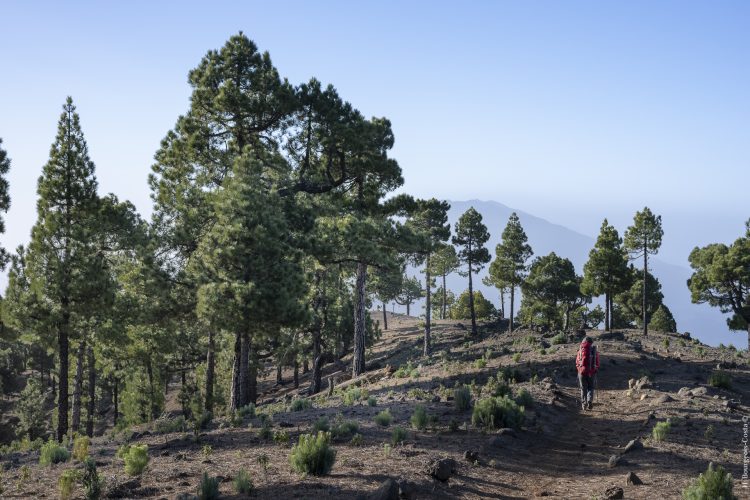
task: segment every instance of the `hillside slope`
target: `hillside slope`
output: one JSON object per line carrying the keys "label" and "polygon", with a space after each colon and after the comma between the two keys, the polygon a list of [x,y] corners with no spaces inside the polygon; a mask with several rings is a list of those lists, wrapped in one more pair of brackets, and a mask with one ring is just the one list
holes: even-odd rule
{"label": "hillside slope", "polygon": [[[750,373],[736,352],[701,346],[675,335],[654,334],[645,340],[636,332],[589,332],[600,348],[602,367],[594,410],[580,411],[573,360],[578,341],[574,337],[553,345],[553,336],[532,332],[499,333],[498,325],[483,325],[480,338],[469,340],[465,326],[455,321],[438,321],[434,327],[435,355],[421,360],[421,338],[416,319],[397,315],[390,317],[390,328],[371,350],[369,372],[356,380],[348,380],[347,360],[326,366],[326,379],[333,376],[341,387],[330,397],[324,393],[312,399],[312,408],[288,412],[291,401],[306,391],[307,375],[302,376],[300,388],[274,385],[271,370],[261,386],[264,392],[257,410],[272,417],[272,431],[281,439],[285,431],[293,443],[321,417],[328,417],[330,425],[353,420],[359,429],[348,434],[342,430],[332,444],[338,454],[330,476],[304,477],[291,470],[289,459],[292,444],[261,437],[262,422],[258,416],[230,425],[229,419],[217,419],[196,437],[190,432],[157,433],[153,427],[95,438],[90,447],[110,498],[170,498],[196,493],[202,472],[221,477],[220,490],[224,498],[234,498],[231,480],[241,468],[250,471],[257,498],[389,498],[371,496],[388,478],[398,482],[404,498],[598,498],[612,485],[623,488],[625,498],[678,498],[683,488],[712,462],[723,465],[738,479],[741,475],[742,414],[746,414]],[[488,383],[503,369],[517,381],[507,385],[514,396],[524,389],[533,396],[533,404],[526,404],[524,423],[514,431],[478,428],[471,423],[472,410],[456,410],[451,389],[457,384],[469,384],[475,401],[498,384]],[[35,498],[56,496],[58,476],[76,463],[39,467],[37,451],[4,456],[4,497]],[[148,444],[151,461],[141,478],[126,477],[121,460],[114,453],[124,441]],[[446,456],[456,461],[447,481],[439,481],[426,472],[429,461]],[[715,388],[706,383],[719,362],[731,377],[732,390]],[[411,430],[409,420],[417,405],[423,405],[432,419],[425,430]],[[671,418],[672,430],[662,443],[650,438],[653,426]],[[374,415],[388,408],[394,419],[388,427],[375,424]],[[391,434],[396,425],[408,430],[404,443],[391,446]],[[644,484],[626,485],[626,474],[633,471]],[[634,438],[644,445],[625,452],[625,445]],[[31,467],[30,479],[22,480],[24,465]],[[629,379],[640,379],[637,389],[629,389]],[[265,471],[257,458],[267,456]],[[367,390],[367,394],[355,394],[354,387]],[[609,466],[610,457],[617,456],[616,465]],[[356,401],[344,405],[345,395]]]}

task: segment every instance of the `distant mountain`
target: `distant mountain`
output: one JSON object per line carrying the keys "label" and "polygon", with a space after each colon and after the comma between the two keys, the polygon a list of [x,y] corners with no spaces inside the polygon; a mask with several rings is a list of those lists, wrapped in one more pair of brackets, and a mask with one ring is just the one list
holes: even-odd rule
{"label": "distant mountain", "polygon": [[[554,251],[557,255],[568,258],[574,263],[577,273],[581,273],[589,252],[595,242],[595,237],[585,235],[520,210],[514,209],[493,201],[468,200],[470,201],[450,201],[449,221],[452,229],[461,214],[472,207],[482,214],[483,220],[491,235],[488,248],[493,256],[495,248],[511,213],[516,212],[525,230],[535,256],[545,255]],[[673,313],[680,332],[690,331],[693,336],[710,345],[727,344],[732,343],[739,346],[744,346],[744,339],[740,332],[730,332],[727,328],[724,317],[717,309],[704,305],[692,304],[686,282],[692,273],[688,267],[662,261],[658,258],[650,259],[651,272],[661,281],[664,301]],[[487,265],[474,281],[475,287],[496,304],[500,304],[497,289],[487,287],[481,283],[481,278],[487,275]],[[469,287],[467,279],[454,274],[447,278],[448,288],[457,294]],[[410,269],[406,272],[424,278],[414,269]],[[419,311],[424,306],[417,306],[412,311]],[[617,227],[622,236],[625,229]],[[636,266],[640,268],[640,262],[635,262]]]}

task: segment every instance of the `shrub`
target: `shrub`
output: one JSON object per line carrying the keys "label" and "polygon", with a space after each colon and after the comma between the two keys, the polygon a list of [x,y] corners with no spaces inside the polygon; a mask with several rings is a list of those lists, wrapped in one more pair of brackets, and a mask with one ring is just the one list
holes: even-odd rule
{"label": "shrub", "polygon": [[710,463],[706,471],[698,476],[688,488],[684,490],[682,495],[684,500],[732,500],[736,499],[733,493],[733,480],[732,475],[728,473],[719,465],[715,470],[712,462]]}
{"label": "shrub", "polygon": [[264,421],[260,429],[259,433],[259,437],[262,439],[270,439],[273,437],[273,433],[270,422],[268,421]]}
{"label": "shrub", "polygon": [[254,404],[250,403],[238,409],[239,415],[243,418],[254,418],[256,415],[256,408]]}
{"label": "shrub", "polygon": [[309,399],[303,398],[299,398],[293,400],[290,406],[289,411],[295,412],[309,409],[312,407],[312,403]]}
{"label": "shrub", "polygon": [[337,438],[349,436],[356,433],[359,429],[359,425],[356,421],[352,420],[339,420],[334,426],[331,433],[333,438]]}
{"label": "shrub", "polygon": [[85,496],[86,500],[97,500],[101,497],[103,484],[103,478],[98,474],[95,461],[91,458],[86,458],[84,462],[84,469],[83,474],[81,477],[81,482],[84,488]]}
{"label": "shrub", "polygon": [[326,432],[330,430],[330,425],[329,421],[327,417],[319,417],[314,423],[312,427],[313,434],[316,434],[321,431]]}
{"label": "shrub", "polygon": [[254,487],[253,483],[247,470],[241,469],[237,474],[233,481],[233,484],[235,492],[242,495],[250,495]]}
{"label": "shrub", "polygon": [[76,436],[74,439],[72,455],[77,461],[83,462],[88,456],[88,452],[90,441],[87,436]]}
{"label": "shrub", "polygon": [[520,382],[524,380],[524,378],[520,371],[517,369],[509,367],[505,367],[499,375],[498,373],[498,379],[501,379],[507,382],[512,383]]}
{"label": "shrub", "polygon": [[173,419],[161,418],[154,421],[153,427],[154,433],[163,434],[179,432],[183,432],[187,430],[187,423],[184,416],[181,415]]}
{"label": "shrub", "polygon": [[202,447],[202,454],[204,458],[208,458],[212,455],[213,451],[212,446],[207,444]]}
{"label": "shrub", "polygon": [[71,498],[76,483],[78,479],[78,471],[74,469],[70,469],[62,472],[58,480],[58,485],[60,497],[61,500],[66,500]]}
{"label": "shrub", "polygon": [[519,362],[521,358],[521,354],[519,353],[515,353],[512,357],[513,361],[517,363]]}
{"label": "shrub", "polygon": [[394,377],[400,378],[404,378],[409,377],[414,378],[418,376],[418,368],[412,366],[410,361],[405,365],[400,366],[394,373]]}
{"label": "shrub", "polygon": [[391,441],[393,445],[396,445],[403,442],[408,436],[407,432],[403,427],[398,426],[393,429],[391,437]]}
{"label": "shrub", "polygon": [[386,427],[390,425],[392,421],[392,416],[389,409],[385,409],[377,414],[374,418],[375,423],[383,427]]}
{"label": "shrub", "polygon": [[416,406],[410,420],[412,427],[419,430],[424,430],[427,425],[427,413],[423,405],[417,405]]}
{"label": "shrub", "polygon": [[45,399],[41,384],[36,378],[29,378],[16,404],[16,412],[19,418],[18,430],[20,435],[26,435],[31,441],[43,435],[46,427],[46,419],[44,407],[44,403]]}
{"label": "shrub", "polygon": [[384,443],[383,446],[383,454],[385,458],[389,458],[391,454],[392,448],[390,444],[386,443]]}
{"label": "shrub", "polygon": [[218,478],[209,476],[207,472],[204,472],[201,479],[198,489],[198,500],[214,500],[219,498],[219,482]]}
{"label": "shrub", "polygon": [[449,429],[451,432],[455,432],[459,430],[460,425],[457,419],[453,418],[452,418],[449,423]]}
{"label": "shrub", "polygon": [[510,427],[519,428],[524,418],[524,410],[514,401],[507,396],[501,397],[490,397],[479,400],[475,405],[472,415],[472,424],[483,427],[490,428]]}
{"label": "shrub", "polygon": [[485,358],[480,358],[474,361],[474,367],[478,369],[482,369],[486,368],[487,364],[487,362]]}
{"label": "shrub", "polygon": [[69,451],[51,438],[50,440],[41,447],[39,462],[42,465],[50,465],[62,462],[66,462],[70,457]]}
{"label": "shrub", "polygon": [[561,332],[554,336],[551,340],[551,344],[554,345],[558,345],[567,343],[567,336],[563,333]]}
{"label": "shrub", "polygon": [[468,410],[471,406],[471,392],[468,387],[462,386],[454,389],[453,393],[454,401],[454,405],[457,410],[461,411]]}
{"label": "shrub", "polygon": [[357,433],[352,438],[350,442],[351,445],[356,446],[362,446],[363,444],[363,437],[361,434]]}
{"label": "shrub", "polygon": [[193,428],[196,432],[201,430],[206,429],[211,422],[213,418],[212,412],[204,411],[194,417],[193,424]]}
{"label": "shrub", "polygon": [[[483,295],[478,289],[473,292],[473,298],[475,314],[477,319],[481,319],[488,318],[496,314],[496,310],[493,304],[487,299]],[[471,319],[471,315],[468,289],[462,293],[451,307],[449,313],[451,319]]]}
{"label": "shrub", "polygon": [[731,389],[731,377],[728,373],[721,371],[714,371],[710,376],[708,380],[709,385],[718,388]]}
{"label": "shrub", "polygon": [[368,406],[373,407],[374,407],[377,405],[377,401],[375,397],[374,396],[370,396],[367,400]]}
{"label": "shrub", "polygon": [[531,407],[534,403],[534,399],[532,395],[525,389],[521,389],[518,393],[515,398],[515,402],[519,405],[527,408]]}
{"label": "shrub", "polygon": [[660,442],[665,440],[671,429],[671,422],[667,421],[663,421],[665,422],[660,422],[655,425],[652,431],[652,437],[655,441]]}
{"label": "shrub", "polygon": [[484,387],[482,392],[485,392],[485,395],[497,397],[511,394],[511,389],[505,381],[502,375],[499,374],[496,378],[490,377]]}
{"label": "shrub", "polygon": [[315,436],[308,434],[302,434],[299,438],[299,442],[292,449],[290,456],[290,462],[294,470],[300,473],[321,476],[329,473],[335,461],[336,453],[330,446],[331,434],[326,432],[320,432]]}
{"label": "shrub", "polygon": [[137,476],[141,474],[149,462],[148,449],[148,445],[144,444],[142,445],[133,445],[128,447],[122,455],[122,457],[125,463],[125,472],[131,476]]}
{"label": "shrub", "polygon": [[713,425],[714,424],[709,424],[706,429],[704,433],[704,437],[708,440],[711,441],[713,438],[715,434],[715,429]]}
{"label": "shrub", "polygon": [[276,432],[275,431],[273,438],[274,442],[280,445],[287,445],[290,441],[290,437],[289,433],[285,430],[280,430]]}

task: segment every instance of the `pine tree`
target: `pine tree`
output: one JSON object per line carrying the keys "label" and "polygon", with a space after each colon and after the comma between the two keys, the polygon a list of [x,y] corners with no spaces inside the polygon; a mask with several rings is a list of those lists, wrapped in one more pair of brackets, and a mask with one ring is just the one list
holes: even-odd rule
{"label": "pine tree", "polygon": [[[641,273],[631,265],[628,269],[630,277],[625,282],[627,286],[624,291],[618,294],[614,297],[613,302],[619,306],[621,317],[629,323],[637,325],[642,327],[644,312],[643,308],[645,303],[646,309],[646,317],[651,318],[651,316],[659,307],[662,303],[664,297],[661,291],[661,284],[651,273],[647,273],[647,284],[645,289],[643,285],[643,277]],[[643,299],[643,294],[644,288],[646,291],[645,301]]]}
{"label": "pine tree", "polygon": [[594,247],[589,253],[589,258],[585,265],[582,286],[582,292],[594,296],[605,295],[605,311],[604,328],[606,332],[612,328],[611,319],[611,313],[613,297],[617,294],[623,292],[628,283],[628,274],[627,257],[617,230],[604,219]]}
{"label": "pine tree", "polygon": [[450,226],[447,222],[450,205],[446,202],[433,198],[428,200],[418,200],[416,210],[411,219],[407,222],[423,239],[424,245],[418,250],[416,262],[420,265],[423,261],[425,265],[425,323],[423,353],[427,357],[431,350],[431,305],[433,280],[431,260],[433,255],[450,237]]}
{"label": "pine tree", "polygon": [[443,244],[436,249],[431,259],[431,275],[440,276],[442,280],[442,286],[438,289],[438,294],[441,298],[440,307],[440,319],[447,319],[447,310],[449,306],[448,299],[449,290],[447,290],[446,281],[446,277],[459,269],[460,263],[455,248],[452,244]]}
{"label": "pine tree", "polygon": [[230,408],[234,411],[252,401],[250,381],[246,375],[249,371],[248,362],[252,345],[260,333],[301,323],[304,319],[304,296],[306,292],[299,260],[300,256],[291,237],[280,197],[265,188],[263,175],[269,167],[265,162],[275,161],[270,157],[262,161],[246,154],[236,162],[227,184],[215,199],[216,223],[201,241],[198,250],[201,259],[196,260],[197,272],[204,276],[198,294],[198,314],[214,328],[227,330],[235,335],[235,347]]}
{"label": "pine tree", "polygon": [[[7,155],[7,153],[2,147],[2,138],[0,138],[0,213],[6,213],[10,207],[10,203],[9,184],[6,176],[10,170],[11,162]],[[0,270],[4,269],[9,259],[8,251],[0,246]],[[5,233],[5,222],[3,216],[0,214],[0,234]]]}
{"label": "pine tree", "polygon": [[489,268],[489,276],[493,283],[500,288],[507,287],[510,293],[509,332],[514,330],[514,308],[515,290],[522,285],[526,275],[527,267],[526,263],[533,254],[531,247],[527,242],[528,239],[517,215],[514,211],[509,218],[508,222],[502,234],[502,241],[496,247],[496,257]]}
{"label": "pine tree", "polygon": [[482,222],[482,215],[471,206],[459,219],[456,225],[455,235],[452,239],[452,244],[462,247],[458,253],[459,261],[467,266],[466,271],[461,273],[462,276],[468,276],[469,280],[468,293],[472,324],[472,336],[477,334],[476,316],[475,312],[472,276],[484,267],[490,260],[490,254],[484,246],[490,237],[486,227]]}
{"label": "pine tree", "polygon": [[746,224],[746,234],[729,245],[718,243],[711,244],[701,248],[696,247],[689,256],[690,265],[694,271],[688,282],[693,303],[706,303],[726,313],[730,312],[734,314],[726,321],[731,330],[746,330],[748,338],[748,350],[750,350],[750,219]]}
{"label": "pine tree", "polygon": [[427,293],[424,291],[420,282],[415,276],[411,277],[404,276],[402,280],[402,286],[398,294],[394,300],[397,304],[406,306],[406,312],[407,316],[410,316],[410,307],[415,301],[424,296]]}
{"label": "pine tree", "polygon": [[383,317],[383,329],[387,331],[388,327],[386,308],[387,303],[395,301],[403,288],[404,272],[404,265],[398,262],[398,265],[386,267],[382,266],[376,268],[372,277],[372,289],[377,299],[381,301]]}
{"label": "pine tree", "polygon": [[580,291],[581,278],[576,275],[573,264],[569,259],[559,257],[553,252],[548,255],[536,258],[532,263],[529,269],[529,273],[522,286],[524,303],[533,316],[540,316],[548,327],[561,326],[567,330],[570,312],[587,301]]}
{"label": "pine tree", "polygon": [[652,330],[670,333],[676,333],[677,329],[676,322],[670,310],[665,304],[661,304],[654,313],[651,318],[650,325],[649,325]]}
{"label": "pine tree", "polygon": [[661,216],[655,216],[647,206],[641,211],[637,212],[634,218],[634,223],[626,231],[624,237],[624,245],[626,249],[630,254],[632,259],[643,258],[643,276],[641,281],[643,286],[642,300],[643,300],[642,310],[643,314],[642,322],[643,328],[643,335],[646,336],[648,332],[648,324],[649,320],[647,303],[648,269],[648,256],[657,254],[662,242],[663,233],[661,221]]}
{"label": "pine tree", "polygon": [[57,439],[61,441],[68,432],[69,400],[68,394],[69,344],[73,322],[72,318],[88,297],[92,296],[89,268],[92,262],[90,224],[97,208],[97,186],[94,163],[89,159],[88,150],[72,100],[68,97],[58,124],[58,132],[50,152],[50,158],[43,171],[38,183],[37,221],[32,230],[32,238],[28,255],[33,286],[49,303],[57,326],[59,366],[59,377]]}

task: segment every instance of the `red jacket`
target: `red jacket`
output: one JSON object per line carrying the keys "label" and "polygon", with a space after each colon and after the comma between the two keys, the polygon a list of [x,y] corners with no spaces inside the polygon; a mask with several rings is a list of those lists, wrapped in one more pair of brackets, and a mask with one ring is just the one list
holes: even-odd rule
{"label": "red jacket", "polygon": [[593,343],[584,340],[581,344],[577,353],[576,360],[576,367],[579,374],[586,376],[591,376],[597,374],[599,367],[599,358],[598,351],[594,346],[592,354]]}

